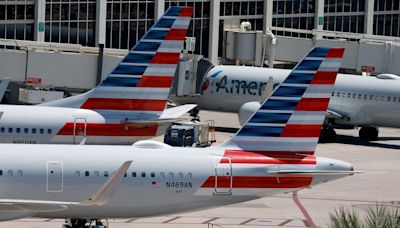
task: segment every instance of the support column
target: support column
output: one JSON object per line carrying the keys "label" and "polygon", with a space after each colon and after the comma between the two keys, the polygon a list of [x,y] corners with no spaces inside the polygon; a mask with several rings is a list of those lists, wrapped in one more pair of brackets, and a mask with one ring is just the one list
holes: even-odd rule
{"label": "support column", "polygon": [[[214,65],[218,64],[218,56],[219,32],[219,28],[220,14],[219,16],[220,10],[220,0],[211,0],[210,3],[210,17],[209,22],[210,26],[209,37],[209,54],[208,58]],[[195,42],[199,42],[201,41],[197,41]]]}
{"label": "support column", "polygon": [[155,3],[154,10],[154,15],[156,21],[158,19],[164,14],[165,10],[165,0],[155,0],[154,5]]}
{"label": "support column", "polygon": [[45,13],[46,5],[46,1],[44,0],[36,0],[35,7],[35,16],[36,14],[35,20],[34,39],[35,41],[44,42],[45,38],[45,17],[46,11]]}
{"label": "support column", "polygon": [[[317,0],[315,4],[316,4],[315,11],[315,23],[314,29],[316,29],[318,31],[323,31],[324,27],[324,10],[325,0]],[[321,39],[322,37],[323,36],[317,33],[318,34],[313,38],[316,39]]]}
{"label": "support column", "polygon": [[273,7],[273,0],[264,0],[264,10],[263,27],[263,34],[267,34],[266,33],[267,28],[271,28],[272,26]]}
{"label": "support column", "polygon": [[373,28],[374,10],[374,0],[366,0],[365,3],[365,7],[364,32],[366,34],[373,34]]}
{"label": "support column", "polygon": [[106,34],[106,25],[107,5],[107,0],[97,0],[96,3],[96,35],[95,37],[96,47],[100,46],[98,45],[100,44],[105,44]]}

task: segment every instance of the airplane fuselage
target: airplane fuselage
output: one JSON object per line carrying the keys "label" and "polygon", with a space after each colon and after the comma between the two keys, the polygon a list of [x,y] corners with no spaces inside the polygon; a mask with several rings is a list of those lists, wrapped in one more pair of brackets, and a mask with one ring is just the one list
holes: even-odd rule
{"label": "airplane fuselage", "polygon": [[[368,126],[370,125],[388,127],[400,127],[400,80],[390,79],[381,79],[374,77],[367,77],[343,74],[338,74],[328,109],[332,111],[337,112],[348,118],[345,119],[337,119],[335,123],[346,125]],[[261,101],[265,99],[265,90],[269,76],[273,78],[274,87],[283,81],[289,74],[291,70],[252,67],[238,66],[215,66],[205,77],[202,84],[202,94],[197,97],[172,97],[173,101],[179,103],[186,103],[191,102],[197,103],[200,109],[230,112],[238,112],[241,106],[248,102],[257,101]]]}
{"label": "airplane fuselage", "polygon": [[51,218],[106,218],[150,216],[235,203],[296,190],[346,176],[348,174],[326,175],[293,175],[277,176],[275,172],[281,170],[306,171],[349,171],[353,169],[350,164],[332,159],[310,156],[266,155],[259,153],[232,151],[222,149],[172,148],[147,149],[127,146],[84,146],[52,145],[31,145],[31,146],[4,144],[1,151],[4,159],[0,159],[0,195],[2,199],[12,199],[79,202],[88,198],[105,183],[111,174],[126,160],[134,161],[110,201],[102,206],[83,207],[73,206],[61,211],[24,214],[16,209],[15,214],[4,214],[3,220],[13,217],[33,216]]}
{"label": "airplane fuselage", "polygon": [[159,124],[155,124],[151,126],[133,126],[123,122],[107,123],[105,118],[95,111],[86,109],[70,108],[34,106],[0,105],[0,143],[32,144],[79,144],[85,137],[88,144],[131,144],[136,141],[158,135],[165,131],[167,125]]}

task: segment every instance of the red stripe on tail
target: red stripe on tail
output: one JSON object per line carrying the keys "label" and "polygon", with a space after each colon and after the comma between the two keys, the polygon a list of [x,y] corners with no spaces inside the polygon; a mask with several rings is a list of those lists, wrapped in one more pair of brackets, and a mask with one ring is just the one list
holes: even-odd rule
{"label": "red stripe on tail", "polygon": [[170,29],[170,30],[165,38],[165,40],[185,40],[187,29]]}
{"label": "red stripe on tail", "polygon": [[132,110],[155,111],[163,111],[167,100],[158,100],[136,99],[122,99],[100,98],[89,98],[80,108],[87,109],[110,110]]}
{"label": "red stripe on tail", "polygon": [[282,137],[314,137],[318,138],[320,136],[321,128],[322,130],[322,125],[312,125],[292,124],[287,124],[284,129],[280,135]]}
{"label": "red stripe on tail", "polygon": [[346,49],[343,48],[330,48],[330,49],[327,54],[326,58],[342,58],[344,54],[344,50]]}
{"label": "red stripe on tail", "polygon": [[153,58],[151,62],[153,64],[177,64],[179,61],[180,53],[171,53],[157,52]]}
{"label": "red stripe on tail", "polygon": [[338,72],[331,72],[317,71],[313,79],[310,83],[311,84],[334,84],[336,79],[337,73]]}
{"label": "red stripe on tail", "polygon": [[142,76],[142,77],[139,82],[136,86],[139,87],[143,87],[162,88],[169,88],[172,86],[173,76]]}
{"label": "red stripe on tail", "polygon": [[326,111],[329,103],[330,98],[302,98],[299,102],[295,109],[298,111]]}

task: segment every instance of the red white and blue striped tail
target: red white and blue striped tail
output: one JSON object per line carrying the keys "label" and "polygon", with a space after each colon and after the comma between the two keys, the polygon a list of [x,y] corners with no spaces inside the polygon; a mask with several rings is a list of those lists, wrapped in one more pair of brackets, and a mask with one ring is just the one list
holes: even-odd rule
{"label": "red white and blue striped tail", "polygon": [[330,98],[344,52],[344,48],[333,48],[315,47],[306,55],[304,59],[297,64],[290,74],[274,91],[271,95],[236,134],[233,138],[221,146],[228,149],[277,153],[284,154],[314,154],[321,131]]}
{"label": "red white and blue striped tail", "polygon": [[179,61],[180,54],[183,49],[186,34],[189,26],[193,11],[191,7],[174,6],[169,8],[161,18],[156,22],[133,48],[128,53],[123,59],[108,75],[106,79],[95,88],[87,93],[82,95],[44,104],[46,106],[56,106],[89,109],[94,110],[101,114],[106,118],[107,122],[120,122],[121,120],[144,119],[157,119],[162,113],[165,107]]}

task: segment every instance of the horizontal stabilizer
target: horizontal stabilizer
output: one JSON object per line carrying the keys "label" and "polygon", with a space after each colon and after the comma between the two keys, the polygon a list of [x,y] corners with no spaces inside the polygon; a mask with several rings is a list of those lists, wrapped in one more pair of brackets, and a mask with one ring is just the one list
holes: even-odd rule
{"label": "horizontal stabilizer", "polygon": [[162,114],[159,118],[160,120],[164,120],[178,118],[195,108],[198,105],[194,104],[185,104],[187,105],[183,105],[176,107],[165,109]]}
{"label": "horizontal stabilizer", "polygon": [[303,175],[313,175],[311,176],[320,175],[351,175],[358,174],[361,172],[351,171],[328,171],[320,170],[322,171],[316,170],[281,170],[277,171],[268,171],[268,174],[272,174],[278,176],[284,176]]}

